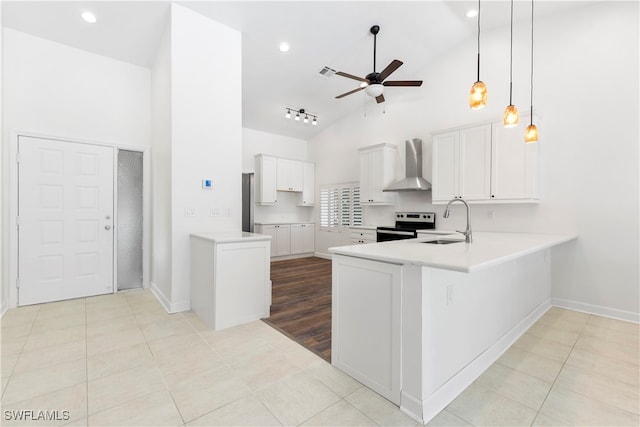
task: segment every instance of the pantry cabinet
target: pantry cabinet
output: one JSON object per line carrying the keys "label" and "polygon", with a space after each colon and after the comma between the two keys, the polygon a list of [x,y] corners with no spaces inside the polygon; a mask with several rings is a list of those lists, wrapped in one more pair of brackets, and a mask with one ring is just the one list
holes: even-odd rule
{"label": "pantry cabinet", "polygon": [[396,180],[396,166],[397,146],[385,143],[359,149],[360,153],[360,192],[361,196],[360,203],[363,205],[391,205],[396,203],[397,199],[397,192],[383,192],[382,190]]}
{"label": "pantry cabinet", "polygon": [[[477,203],[526,203],[537,202],[539,197],[538,180],[538,144],[525,144],[523,127],[505,128],[500,120],[495,122],[460,128],[433,135],[432,202],[437,203],[444,203],[456,198],[460,198]],[[529,123],[529,115],[521,115],[520,123]]]}
{"label": "pantry cabinet", "polygon": [[303,189],[303,163],[300,161],[278,158],[277,161],[277,191],[284,191],[301,192]]}

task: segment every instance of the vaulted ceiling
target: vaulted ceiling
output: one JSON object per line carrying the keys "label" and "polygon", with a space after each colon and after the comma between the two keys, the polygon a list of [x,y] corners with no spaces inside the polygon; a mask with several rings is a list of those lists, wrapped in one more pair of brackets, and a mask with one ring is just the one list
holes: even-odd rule
{"label": "vaulted ceiling", "polygon": [[[177,1],[182,5],[242,32],[243,48],[243,125],[250,128],[307,140],[339,119],[362,108],[366,101],[368,108],[382,108],[362,92],[340,99],[334,99],[336,95],[358,87],[358,82],[340,76],[324,77],[319,72],[324,66],[363,77],[373,70],[373,37],[368,30],[374,23],[381,27],[377,44],[377,72],[394,59],[405,62],[389,80],[425,79],[431,64],[449,49],[463,42],[475,45],[477,18],[466,18],[466,11],[477,7],[476,1],[282,1]],[[2,1],[3,25],[44,38],[141,66],[150,67],[169,14],[170,2],[166,1],[41,1]],[[498,0],[482,2],[482,29],[489,29],[509,25],[509,1]],[[536,0],[536,16],[560,12],[585,2]],[[318,116],[318,127],[284,119],[285,107],[302,108]],[[398,102],[425,89],[421,88],[388,88],[385,96],[388,103]],[[515,1],[515,23],[527,23],[530,18],[530,1]],[[88,24],[79,18],[84,10],[91,10],[97,17],[96,24]],[[290,43],[290,50],[284,53],[279,50],[280,42]]]}

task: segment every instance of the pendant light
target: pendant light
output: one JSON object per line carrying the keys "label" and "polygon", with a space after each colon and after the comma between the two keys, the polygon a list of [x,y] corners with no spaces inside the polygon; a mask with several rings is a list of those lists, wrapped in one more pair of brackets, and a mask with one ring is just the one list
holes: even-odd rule
{"label": "pendant light", "polygon": [[525,143],[532,143],[537,142],[538,138],[538,132],[537,128],[533,123],[533,88],[534,66],[534,56],[533,52],[534,44],[534,0],[531,0],[531,63],[530,86],[531,119],[530,124],[527,128],[525,134]]}
{"label": "pendant light", "polygon": [[484,82],[480,81],[480,0],[478,0],[477,25],[477,79],[471,89],[469,96],[469,104],[472,109],[479,109],[485,107],[487,100],[487,88]]}
{"label": "pendant light", "polygon": [[512,100],[512,80],[513,58],[513,0],[511,0],[511,12],[510,35],[510,90],[509,88],[510,95],[509,104],[504,111],[503,120],[505,127],[512,127],[517,125],[518,121],[518,112],[517,108],[513,105]]}

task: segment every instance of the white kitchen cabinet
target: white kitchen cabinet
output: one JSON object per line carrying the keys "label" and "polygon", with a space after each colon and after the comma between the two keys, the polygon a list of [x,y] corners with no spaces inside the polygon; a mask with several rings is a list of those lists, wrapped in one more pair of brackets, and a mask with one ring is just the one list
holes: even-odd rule
{"label": "white kitchen cabinet", "polygon": [[268,224],[260,225],[256,224],[255,229],[257,233],[271,236],[271,256],[282,256],[290,254],[290,224]]}
{"label": "white kitchen cabinet", "polygon": [[303,191],[303,164],[301,161],[278,158],[277,161],[277,191],[286,191],[299,192]]}
{"label": "white kitchen cabinet", "polygon": [[433,159],[432,198],[434,202],[450,200],[456,198],[463,198],[467,200],[489,200],[491,193],[491,128],[491,124],[457,130],[434,136],[433,141]]}
{"label": "white kitchen cabinet", "polygon": [[307,162],[302,162],[303,173],[302,186],[302,191],[298,197],[298,206],[315,206],[315,164]]}
{"label": "white kitchen cabinet", "polygon": [[290,254],[314,253],[315,249],[315,227],[313,223],[304,223],[300,224],[291,224],[290,229]]}
{"label": "white kitchen cabinet", "polygon": [[397,146],[384,143],[359,149],[360,153],[360,183],[361,205],[391,205],[396,203],[397,199],[397,192],[383,192],[382,190],[396,180],[396,166]]}
{"label": "white kitchen cabinet", "polygon": [[400,403],[401,351],[401,311],[402,271],[399,265],[334,254],[332,258],[332,364],[397,405]]}
{"label": "white kitchen cabinet", "polygon": [[266,205],[275,205],[277,201],[277,190],[276,186],[277,178],[277,158],[259,154],[256,156],[255,167],[255,199],[257,204]]}
{"label": "white kitchen cabinet", "polygon": [[350,230],[350,243],[353,244],[376,243],[377,239],[377,233],[375,229],[365,229],[358,227],[351,227]]}
{"label": "white kitchen cabinet", "polygon": [[539,143],[524,143],[523,127],[530,123],[530,115],[524,115],[520,117],[521,125],[513,128],[505,128],[500,121],[492,124],[492,160],[491,183],[491,199],[502,201],[536,201],[539,197],[538,172],[539,162],[538,157]]}

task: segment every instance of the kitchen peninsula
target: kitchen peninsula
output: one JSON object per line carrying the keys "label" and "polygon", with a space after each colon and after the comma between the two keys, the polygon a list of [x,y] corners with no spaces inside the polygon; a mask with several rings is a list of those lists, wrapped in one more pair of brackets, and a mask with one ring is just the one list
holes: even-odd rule
{"label": "kitchen peninsula", "polygon": [[[474,236],[474,243],[464,243],[459,235],[444,236],[329,248],[333,255],[332,364],[396,404],[405,412],[418,420],[426,423],[447,405],[489,366],[550,307],[551,287],[551,248],[577,238],[571,235],[477,232]],[[439,239],[440,244],[428,243]]]}

